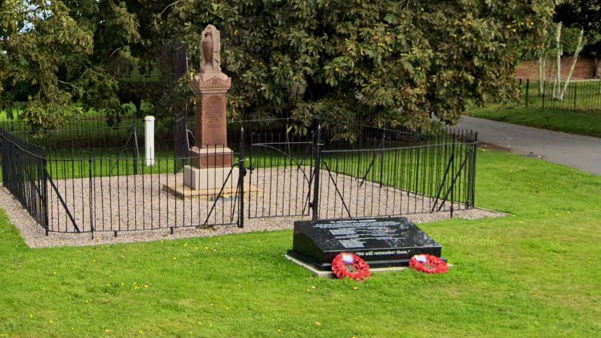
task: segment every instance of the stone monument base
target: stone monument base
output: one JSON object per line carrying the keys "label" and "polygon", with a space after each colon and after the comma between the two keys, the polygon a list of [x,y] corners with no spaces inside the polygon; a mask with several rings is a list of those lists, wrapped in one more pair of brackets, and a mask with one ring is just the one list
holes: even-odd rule
{"label": "stone monument base", "polygon": [[[318,277],[323,278],[338,278],[331,269],[327,270],[321,270],[316,268],[312,265],[308,264],[301,260],[293,257],[289,255],[285,255],[286,258],[292,262],[304,268],[313,273]],[[405,266],[392,266],[394,267],[370,268],[370,273],[393,272],[402,271],[409,268]]]}
{"label": "stone monument base", "polygon": [[[184,168],[184,185],[194,190],[218,190],[225,186],[225,188],[234,188],[237,186],[239,178],[239,168],[224,167],[204,168],[196,168],[187,164]],[[228,179],[228,174],[230,175]]]}
{"label": "stone monument base", "polygon": [[293,249],[288,252],[288,256],[304,263],[320,271],[331,271],[331,261],[339,254],[344,252],[355,253],[363,259],[373,268],[398,267],[407,267],[411,257],[418,254],[428,254],[441,257],[441,246],[406,218],[402,217],[390,218],[348,219],[319,220],[315,222],[307,221],[298,221],[294,222]]}
{"label": "stone monument base", "polygon": [[195,146],[189,151],[189,160],[190,166],[198,168],[204,168],[227,167],[228,169],[232,166],[233,162],[233,151],[227,147],[213,147],[199,148]]}
{"label": "stone monument base", "polygon": [[[237,186],[231,187],[227,187],[222,190],[221,188],[215,189],[210,189],[194,190],[180,182],[181,183],[169,183],[162,186],[164,190],[182,199],[193,198],[206,198],[210,200],[213,200],[219,196],[221,198],[227,199],[238,196],[239,192],[239,188]],[[263,196],[262,190],[254,186],[244,183],[244,191],[245,195],[251,194],[255,194],[253,198],[258,198]]]}

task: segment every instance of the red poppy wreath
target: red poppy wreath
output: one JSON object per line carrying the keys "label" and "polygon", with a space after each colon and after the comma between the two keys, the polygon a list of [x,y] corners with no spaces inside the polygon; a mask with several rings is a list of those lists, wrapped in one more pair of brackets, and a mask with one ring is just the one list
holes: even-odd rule
{"label": "red poppy wreath", "polygon": [[417,255],[413,256],[410,260],[409,265],[412,269],[423,272],[432,274],[447,273],[448,271],[448,267],[447,263],[440,258],[432,255],[425,254],[423,255]]}
{"label": "red poppy wreath", "polygon": [[370,275],[370,271],[369,266],[365,261],[355,254],[349,253],[342,253],[337,255],[332,262],[332,270],[337,277],[341,279],[344,278],[348,278],[356,280],[363,280],[367,279]]}

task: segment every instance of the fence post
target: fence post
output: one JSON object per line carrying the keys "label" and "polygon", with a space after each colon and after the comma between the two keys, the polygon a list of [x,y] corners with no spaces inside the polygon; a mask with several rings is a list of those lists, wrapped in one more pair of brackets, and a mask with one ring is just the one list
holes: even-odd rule
{"label": "fence post", "polygon": [[[7,152],[6,147],[6,142],[7,142],[4,138],[4,129],[0,128],[0,138],[1,152],[0,157],[6,157]],[[2,176],[3,177],[3,181],[2,185],[5,186],[7,181],[8,176],[5,167],[6,169],[6,164],[5,160],[0,159]]]}
{"label": "fence post", "polygon": [[478,132],[475,132],[474,137],[474,142],[472,146],[473,148],[472,154],[471,179],[471,186],[470,191],[471,189],[471,207],[475,207],[475,203],[476,175],[476,162],[478,146]]}
{"label": "fence post", "polygon": [[383,149],[385,148],[385,140],[386,134],[383,130],[382,134],[380,150],[380,185],[379,183],[380,189],[383,185],[383,181],[384,181],[383,177],[384,171],[384,156],[385,154]]}
{"label": "fence post", "polygon": [[529,91],[530,83],[530,79],[528,78],[526,82],[526,93],[525,106],[528,107],[529,103]]}
{"label": "fence post", "polygon": [[244,134],[244,129],[242,126],[240,136],[240,147],[238,164],[239,168],[239,179],[238,183],[239,189],[239,209],[238,228],[244,228],[244,177],[246,176],[245,159],[245,153],[244,148],[245,144],[244,139],[245,135]]}
{"label": "fence post", "polygon": [[573,83],[574,87],[574,100],[573,102],[574,106],[573,110],[577,110],[577,90],[578,86],[577,83]]}
{"label": "fence post", "polygon": [[132,131],[133,131],[134,143],[134,156],[133,163],[134,169],[133,167],[134,175],[136,175],[138,174],[138,162],[139,152],[137,136],[137,127],[135,126],[133,126]]}
{"label": "fence post", "polygon": [[[88,150],[89,158],[88,160],[89,164],[89,202],[90,210],[89,208],[90,220],[90,228],[92,235],[92,239],[94,239],[94,230],[95,232],[94,224],[93,219],[94,221],[94,202],[93,193],[94,189],[93,184],[93,168],[92,170],[93,162],[93,158],[91,149]],[[85,228],[85,225],[83,225],[82,228]]]}
{"label": "fence post", "polygon": [[321,126],[320,122],[317,126],[317,130],[315,138],[313,147],[314,149],[315,163],[314,186],[312,208],[313,213],[312,217],[313,221],[317,221],[319,218],[319,195],[320,173],[321,151]]}
{"label": "fence post", "polygon": [[42,178],[43,190],[43,202],[42,200],[44,211],[45,235],[48,236],[49,234],[49,228],[48,195],[48,191],[47,187],[48,183],[47,170],[47,153],[45,147],[42,150],[42,174],[43,180]]}
{"label": "fence post", "polygon": [[[452,180],[449,182],[451,182],[450,193],[450,200],[451,204],[450,209],[450,218],[453,218],[454,211],[455,189],[454,179],[456,176],[456,166],[454,162],[451,168],[451,176]],[[454,136],[453,139],[452,148],[451,152],[456,159],[456,151],[458,147],[456,147],[456,140]],[[458,163],[462,163],[459,160]]]}

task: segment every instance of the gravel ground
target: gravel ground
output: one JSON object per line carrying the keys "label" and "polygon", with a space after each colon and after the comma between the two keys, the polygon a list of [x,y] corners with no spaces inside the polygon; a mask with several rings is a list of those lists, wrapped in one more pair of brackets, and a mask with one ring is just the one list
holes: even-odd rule
{"label": "gravel ground", "polygon": [[[215,203],[205,198],[180,199],[163,190],[163,185],[183,182],[183,174],[166,174],[108,177],[94,179],[91,185],[89,179],[59,180],[55,181],[63,199],[80,230],[88,232],[92,224],[97,231],[93,237],[91,233],[77,234],[51,233],[46,237],[45,232],[4,188],[0,189],[0,202],[29,247],[75,246],[96,245],[194,237],[217,236],[239,233],[291,229],[295,220],[308,219],[308,169],[273,168],[266,170],[258,169],[246,177],[246,182],[259,188],[262,192],[245,194],[245,226],[242,230],[236,226],[238,205],[235,199],[220,199]],[[440,205],[435,199],[418,195],[368,182],[362,183],[358,180],[342,174],[330,176],[322,170],[320,197],[320,216],[324,218],[347,217],[349,212],[354,216],[369,216],[405,214],[415,223],[424,223],[450,218],[448,202],[442,206],[443,212],[429,213],[435,204],[437,210]],[[75,227],[58,196],[49,185],[49,217],[52,230],[74,232]],[[503,214],[482,209],[460,210],[465,206],[454,204],[454,217],[468,219],[505,216]],[[208,212],[213,209],[207,224],[223,224],[204,229],[195,229],[195,225],[205,225]],[[167,225],[176,227],[172,235]],[[235,189],[235,184],[228,182],[229,187]],[[273,217],[281,214],[294,216]],[[118,231],[118,236],[114,237],[114,231]]]}

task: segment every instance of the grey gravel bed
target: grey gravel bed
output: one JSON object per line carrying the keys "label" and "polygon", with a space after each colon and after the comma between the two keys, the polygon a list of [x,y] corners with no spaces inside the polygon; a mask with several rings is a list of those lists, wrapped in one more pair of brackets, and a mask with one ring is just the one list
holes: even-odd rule
{"label": "grey gravel bed", "polygon": [[[180,199],[163,189],[163,184],[183,182],[182,174],[164,174],[96,178],[91,186],[88,179],[60,180],[55,182],[78,227],[86,232],[92,225],[101,232],[76,234],[51,233],[47,237],[44,230],[4,188],[0,189],[0,204],[30,247],[79,246],[151,241],[169,239],[214,236],[239,233],[291,229],[295,220],[308,219],[308,179],[303,169],[277,168],[266,170],[256,170],[245,178],[245,182],[259,188],[262,192],[245,193],[245,228],[238,228],[235,224],[217,225],[208,229],[197,229],[193,226],[205,224],[209,210],[213,209],[208,224],[236,223],[238,202],[231,199],[220,200],[216,203],[205,198]],[[345,175],[330,175],[325,174],[320,179],[320,216],[324,218],[347,217],[350,210],[352,216],[372,216],[402,213],[415,223],[423,223],[443,220],[450,217],[450,202],[443,204],[441,212],[430,213],[433,206],[440,207],[440,201],[427,197],[415,195],[402,190],[360,181]],[[61,231],[75,231],[73,225],[60,200],[49,186],[49,216],[51,228]],[[505,214],[481,209],[455,210],[453,217],[467,219],[504,216]],[[266,217],[280,214],[293,214],[298,216]],[[173,234],[165,225],[176,227]],[[228,186],[235,190],[235,185],[230,181]],[[147,230],[131,231],[126,230],[143,228]],[[455,209],[465,207],[461,205],[454,205]],[[118,236],[114,237],[114,230],[118,230]]]}

